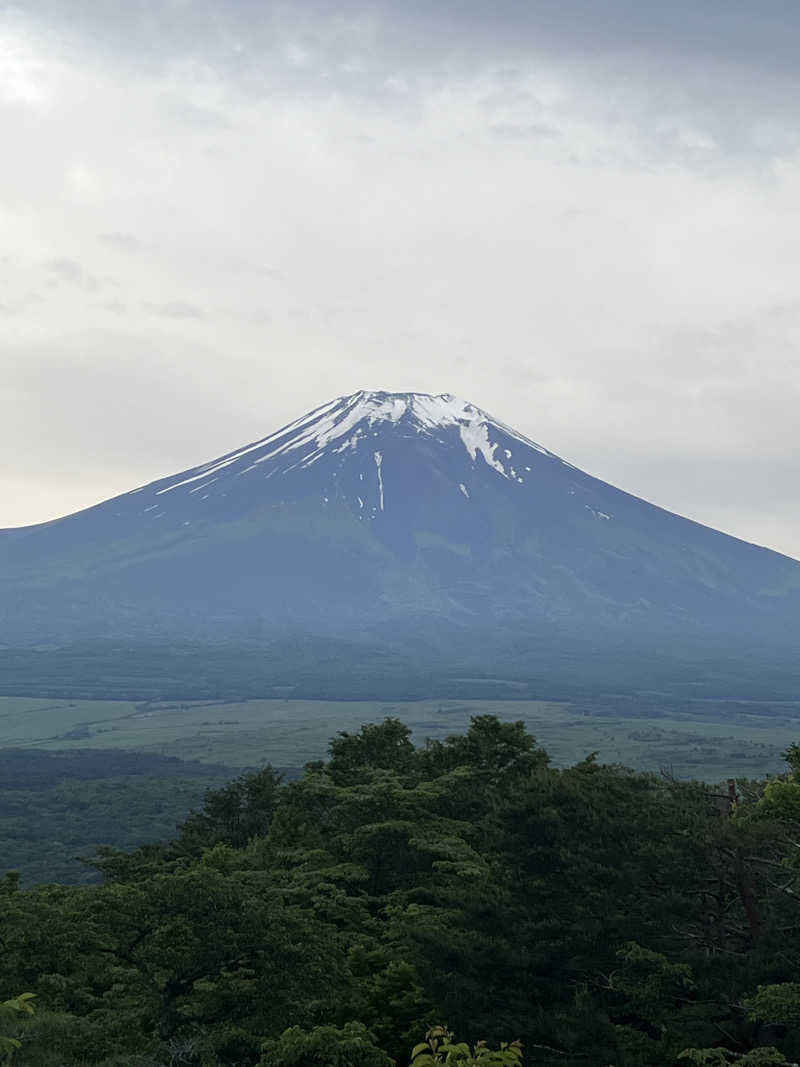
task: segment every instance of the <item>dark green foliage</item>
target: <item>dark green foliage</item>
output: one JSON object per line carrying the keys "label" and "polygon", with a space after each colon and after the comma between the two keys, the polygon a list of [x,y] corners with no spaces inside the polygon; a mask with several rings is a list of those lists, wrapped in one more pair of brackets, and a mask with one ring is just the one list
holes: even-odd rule
{"label": "dark green foliage", "polygon": [[[332,739],[329,760],[310,764],[301,778],[287,783],[269,766],[209,791],[172,840],[126,852],[106,847],[96,859],[107,884],[90,887],[42,886],[25,891],[11,875],[0,883],[0,997],[28,989],[37,995],[37,1013],[23,1028],[25,1067],[167,1067],[234,1067],[405,1067],[415,1046],[418,1062],[515,1063],[518,1037],[531,1066],[675,1067],[679,1064],[790,1064],[800,1057],[800,825],[796,760],[782,779],[710,788],[587,761],[556,770],[522,725],[478,715],[466,735],[413,748],[407,728],[393,718]],[[425,1033],[437,1035],[435,1049],[420,1040]]]}
{"label": "dark green foliage", "polygon": [[265,1042],[259,1067],[392,1067],[392,1060],[376,1046],[374,1037],[361,1023],[349,1022],[341,1028],[330,1026],[320,1026],[308,1031],[296,1026],[288,1029],[277,1039]]}
{"label": "dark green foliage", "polygon": [[114,750],[57,752],[0,748],[0,870],[18,869],[27,884],[52,880],[76,884],[98,881],[96,873],[78,860],[103,845],[126,848],[172,836],[177,823],[202,802],[204,793],[212,786],[221,785],[231,776],[226,768],[143,753]]}
{"label": "dark green foliage", "polygon": [[721,1047],[709,1049],[688,1049],[683,1051],[679,1058],[699,1067],[727,1067],[734,1063],[740,1067],[780,1067],[784,1065],[791,1067],[783,1054],[777,1049],[773,1047],[762,1046],[743,1053],[737,1053]]}
{"label": "dark green foliage", "polygon": [[406,775],[414,764],[415,752],[409,727],[394,718],[387,718],[381,725],[367,724],[355,735],[342,731],[330,742],[327,772],[337,785],[343,785],[368,778],[371,772],[378,769],[392,770]]}
{"label": "dark green foliage", "polygon": [[33,1014],[34,1009],[33,1005],[34,995],[28,993],[0,1002],[0,1062],[8,1062],[15,1051],[21,1047],[20,1041],[14,1036],[14,1032],[18,1028],[19,1018],[27,1014]]}
{"label": "dark green foliage", "polygon": [[786,982],[781,984],[759,986],[754,996],[747,1003],[748,1014],[751,1019],[757,1022],[794,1026],[800,1025],[800,982]]}
{"label": "dark green foliage", "polygon": [[468,1043],[456,1041],[454,1035],[444,1027],[436,1027],[427,1032],[425,1040],[413,1048],[411,1056],[411,1067],[436,1067],[440,1065],[447,1067],[516,1067],[522,1063],[522,1047],[520,1042],[502,1043],[498,1049],[492,1049],[483,1041],[478,1041],[472,1049]]}
{"label": "dark green foliage", "polygon": [[239,776],[226,786],[206,793],[202,810],[191,814],[181,826],[176,845],[187,853],[199,855],[206,849],[218,844],[225,844],[235,848],[242,848],[253,838],[265,835],[268,831],[278,805],[281,776],[269,765],[258,771]]}

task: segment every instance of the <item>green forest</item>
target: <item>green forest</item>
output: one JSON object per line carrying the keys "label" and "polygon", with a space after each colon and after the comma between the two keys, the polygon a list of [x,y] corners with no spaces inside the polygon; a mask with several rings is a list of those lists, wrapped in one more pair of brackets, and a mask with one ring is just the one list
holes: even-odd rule
{"label": "green forest", "polygon": [[23,886],[39,882],[90,883],[101,881],[100,872],[81,860],[103,842],[127,848],[172,836],[176,823],[201,803],[208,788],[223,785],[236,772],[228,768],[133,751],[105,750],[46,751],[34,749],[0,748],[0,874],[9,869],[18,870]]}
{"label": "green forest", "polygon": [[524,725],[481,714],[464,734],[414,745],[408,726],[393,718],[336,735],[326,755],[290,782],[269,765],[209,789],[171,839],[126,851],[106,846],[91,861],[103,879],[99,885],[24,887],[13,872],[0,881],[0,1056],[18,1067],[398,1067],[440,1064],[642,1067],[788,1064],[800,1056],[800,746],[787,749],[785,772],[766,780],[732,780],[716,787],[604,764],[594,757],[557,769]]}

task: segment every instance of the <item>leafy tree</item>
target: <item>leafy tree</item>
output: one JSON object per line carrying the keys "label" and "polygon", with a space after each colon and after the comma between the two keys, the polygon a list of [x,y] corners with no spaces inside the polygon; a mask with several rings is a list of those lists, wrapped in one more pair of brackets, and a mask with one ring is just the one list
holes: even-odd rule
{"label": "leafy tree", "polygon": [[756,994],[749,999],[746,1005],[749,1017],[757,1022],[796,1026],[800,1025],[800,983],[792,982],[759,986]]}
{"label": "leafy tree", "polygon": [[364,724],[356,735],[341,730],[329,745],[329,759],[327,770],[334,782],[343,785],[358,781],[375,769],[390,770],[402,774],[410,770],[415,757],[415,751],[409,727],[396,718],[388,717],[380,724]]}
{"label": "leafy tree", "polygon": [[32,1002],[35,998],[33,993],[26,993],[0,1003],[0,1058],[5,1062],[9,1062],[14,1051],[21,1047],[21,1042],[13,1035],[15,1026],[20,1016],[33,1014],[34,1010]]}
{"label": "leafy tree", "polygon": [[350,1022],[339,1028],[332,1026],[318,1026],[307,1032],[297,1026],[285,1030],[279,1038],[264,1043],[259,1067],[393,1067],[393,1061],[376,1046],[374,1037],[362,1023]]}
{"label": "leafy tree", "polygon": [[107,881],[131,883],[168,871],[185,870],[207,850],[219,845],[241,850],[252,840],[267,833],[279,804],[282,778],[269,764],[258,771],[243,774],[221,788],[205,791],[202,810],[191,812],[179,828],[177,837],[169,843],[147,843],[130,852],[107,846],[100,846],[88,864],[101,871]]}
{"label": "leafy tree", "polygon": [[524,722],[503,723],[493,715],[479,715],[472,717],[470,727],[465,734],[451,736],[445,741],[428,741],[419,756],[421,762],[432,771],[440,773],[458,767],[467,767],[483,773],[490,781],[513,772],[529,773],[533,768],[545,766],[549,761],[546,753],[536,747],[535,739],[527,732]]}
{"label": "leafy tree", "polygon": [[722,1048],[697,1049],[689,1048],[680,1053],[679,1058],[687,1060],[698,1067],[728,1067],[733,1063],[740,1067],[779,1067],[790,1063],[775,1047],[762,1047],[743,1053],[738,1053]]}
{"label": "leafy tree", "polygon": [[419,1044],[412,1050],[411,1067],[435,1067],[439,1065],[467,1067],[518,1067],[522,1062],[522,1047],[520,1042],[501,1043],[499,1050],[491,1050],[484,1041],[478,1041],[472,1049],[468,1043],[455,1041],[453,1033],[441,1026],[432,1028],[427,1032],[425,1041]]}
{"label": "leafy tree", "polygon": [[177,851],[199,856],[204,849],[221,843],[236,848],[243,848],[251,839],[267,833],[279,802],[282,777],[270,764],[257,771],[243,774],[224,787],[206,792],[202,810],[189,815],[181,827],[175,846]]}

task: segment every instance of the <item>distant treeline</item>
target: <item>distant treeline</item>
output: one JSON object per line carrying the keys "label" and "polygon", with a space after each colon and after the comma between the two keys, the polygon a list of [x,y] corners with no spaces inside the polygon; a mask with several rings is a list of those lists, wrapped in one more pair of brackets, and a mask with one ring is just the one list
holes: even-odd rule
{"label": "distant treeline", "polygon": [[167,779],[178,777],[187,779],[196,778],[206,780],[230,775],[230,768],[137,751],[115,749],[95,750],[50,751],[20,748],[0,748],[0,789],[7,790],[50,787],[57,782],[71,780],[86,781],[121,776],[143,776]]}
{"label": "distant treeline", "polygon": [[[101,848],[93,861],[106,884],[86,887],[42,886],[23,891],[11,874],[0,885],[0,1000],[32,992],[37,999],[0,1005],[0,1038],[20,1040],[19,1067],[234,1067],[405,1067],[416,1044],[419,1065],[444,1062],[440,1035],[425,1047],[423,1036],[441,1022],[469,1045],[521,1040],[526,1065],[660,1067],[685,1063],[768,1067],[800,1058],[800,747],[788,749],[786,773],[770,781],[730,781],[713,788],[586,761],[557,770],[522,725],[479,715],[464,735],[413,747],[407,727],[393,718],[332,739],[327,760],[312,763],[292,782],[267,766],[210,791],[170,840],[127,851]],[[463,1047],[447,1063],[516,1063],[516,1047],[504,1059]]]}
{"label": "distant treeline", "polygon": [[634,648],[559,641],[557,635],[523,635],[504,645],[438,647],[434,641],[410,648],[378,643],[356,643],[300,634],[295,638],[263,644],[203,644],[197,643],[100,641],[36,648],[0,648],[0,695],[74,699],[164,700],[247,699],[273,696],[325,700],[528,699],[588,701],[649,694],[654,702],[713,700],[797,701],[800,690],[800,661],[720,651],[718,657],[695,659],[690,649],[665,647],[662,654]]}
{"label": "distant treeline", "polygon": [[100,873],[80,860],[103,844],[125,848],[171,836],[192,808],[201,805],[206,791],[225,782],[233,773],[228,768],[145,753],[112,749],[57,752],[15,748],[0,750],[0,873],[13,868],[21,873],[24,884],[47,881],[77,884],[100,881]]}

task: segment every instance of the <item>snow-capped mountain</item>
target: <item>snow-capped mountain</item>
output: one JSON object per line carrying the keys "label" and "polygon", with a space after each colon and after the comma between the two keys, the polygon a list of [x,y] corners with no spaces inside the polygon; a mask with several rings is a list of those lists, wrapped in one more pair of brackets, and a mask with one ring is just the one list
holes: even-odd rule
{"label": "snow-capped mountain", "polygon": [[[359,521],[373,521],[388,508],[397,521],[414,502],[408,500],[403,468],[417,447],[431,449],[427,462],[452,478],[460,472],[464,480],[452,481],[452,488],[470,500],[467,482],[473,482],[476,469],[488,468],[505,479],[523,485],[531,469],[529,451],[555,458],[545,449],[488,416],[478,408],[446,394],[362,392],[326,404],[264,439],[168,480],[138,490],[148,502],[143,514],[151,514],[152,521],[174,517],[188,505],[198,517],[208,514],[224,500],[227,512],[234,506],[253,507],[265,499],[287,499],[315,491],[322,509],[344,503],[351,507]],[[383,475],[384,451],[394,459],[394,472],[401,475],[397,499],[390,502]],[[513,457],[512,444],[518,445],[518,472]],[[300,473],[317,466],[318,470],[304,477]]]}
{"label": "snow-capped mountain", "polygon": [[222,636],[293,631],[407,637],[416,630],[536,635],[554,627],[587,635],[631,634],[657,642],[669,635],[703,635],[715,640],[744,639],[752,629],[765,639],[782,639],[800,616],[800,564],[661,510],[589,476],[478,408],[446,394],[360,392],[324,405],[267,437],[214,460],[52,523],[0,533],[0,641],[109,635]]}

